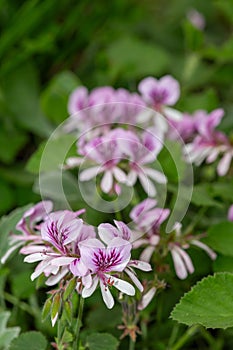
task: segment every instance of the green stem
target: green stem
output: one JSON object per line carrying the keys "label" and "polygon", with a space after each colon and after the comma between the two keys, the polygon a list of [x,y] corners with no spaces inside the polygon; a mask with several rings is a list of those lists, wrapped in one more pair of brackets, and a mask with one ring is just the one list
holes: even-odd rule
{"label": "green stem", "polygon": [[195,326],[190,327],[184,334],[175,344],[171,349],[172,350],[177,350],[181,349],[186,342],[196,333],[199,328],[199,326],[197,325],[193,325]]}
{"label": "green stem", "polygon": [[80,346],[80,331],[82,323],[82,319],[84,304],[84,298],[81,296],[80,295],[79,301],[78,316],[74,331],[74,335],[73,350],[79,350]]}
{"label": "green stem", "polygon": [[19,300],[14,296],[9,293],[5,292],[4,293],[4,299],[14,305],[18,307],[22,310],[26,312],[35,317],[36,316],[36,312],[26,303]]}
{"label": "green stem", "polygon": [[129,341],[129,350],[134,350],[135,348],[135,343],[131,338],[130,336]]}

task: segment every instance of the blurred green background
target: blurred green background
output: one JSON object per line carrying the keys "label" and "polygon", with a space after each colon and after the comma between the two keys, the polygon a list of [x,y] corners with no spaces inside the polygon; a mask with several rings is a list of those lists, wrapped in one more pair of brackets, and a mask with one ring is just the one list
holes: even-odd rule
{"label": "blurred green background", "polygon": [[[55,0],[46,1],[30,0],[26,1],[8,0],[0,0],[0,26],[1,30],[0,49],[1,66],[0,73],[0,214],[6,213],[16,207],[40,199],[31,189],[36,176],[25,169],[25,164],[41,142],[49,136],[54,128],[67,117],[67,102],[69,94],[78,84],[84,84],[91,88],[102,85],[124,86],[135,92],[139,80],[148,75],[159,77],[165,74],[171,74],[180,81],[182,89],[182,97],[177,107],[184,111],[190,112],[201,108],[211,110],[220,106],[226,109],[226,116],[222,125],[223,129],[227,130],[233,126],[233,119],[231,115],[233,108],[233,34],[233,0],[209,0],[205,1],[173,0],[147,0],[143,2],[136,0],[117,0],[110,2],[98,0],[94,2],[89,1]],[[187,15],[192,8],[198,10],[205,18],[204,30],[197,29],[188,19]]]}

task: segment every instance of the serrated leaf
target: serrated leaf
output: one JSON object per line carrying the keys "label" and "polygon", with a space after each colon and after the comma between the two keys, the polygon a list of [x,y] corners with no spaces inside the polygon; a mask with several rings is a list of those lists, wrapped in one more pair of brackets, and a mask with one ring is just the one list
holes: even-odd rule
{"label": "serrated leaf", "polygon": [[11,344],[9,350],[23,350],[27,349],[34,350],[45,350],[47,346],[47,341],[45,337],[39,332],[33,331],[29,332],[22,333],[16,340],[15,338]]}
{"label": "serrated leaf", "polygon": [[113,336],[111,334],[105,333],[93,333],[87,337],[87,345],[89,350],[116,350],[118,347],[119,343],[117,339]]}
{"label": "serrated leaf", "polygon": [[73,135],[62,135],[56,138],[51,138],[47,141],[43,142],[29,160],[26,167],[27,170],[32,173],[47,172],[59,169],[64,162],[67,157],[76,155],[76,148],[74,144],[76,141],[76,137]]}
{"label": "serrated leaf", "polygon": [[187,293],[181,298],[180,302],[176,305],[171,314],[172,319],[190,326],[194,324],[200,324],[208,328],[222,328],[224,329],[233,326],[233,301],[232,296],[233,274],[229,273],[218,273],[213,276],[208,276],[199,282]]}
{"label": "serrated leaf", "polygon": [[211,248],[218,252],[223,254],[224,255],[233,256],[233,222],[231,222],[225,221],[227,222],[222,222],[215,225],[211,227],[208,231],[208,236],[204,240]]}

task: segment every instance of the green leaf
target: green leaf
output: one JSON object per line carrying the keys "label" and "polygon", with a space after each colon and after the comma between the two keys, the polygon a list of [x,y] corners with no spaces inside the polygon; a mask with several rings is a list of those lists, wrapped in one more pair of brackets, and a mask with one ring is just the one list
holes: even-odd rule
{"label": "green leaf", "polygon": [[[13,295],[20,299],[28,298],[35,293],[35,282],[32,282],[30,278],[31,272],[32,271],[22,271],[24,272],[19,272],[11,277],[12,285],[12,291]],[[23,284],[22,282],[23,280]]]}
{"label": "green leaf", "polygon": [[118,347],[119,343],[117,339],[110,334],[106,333],[93,333],[87,337],[87,345],[89,350],[116,350]]}
{"label": "green leaf", "polygon": [[222,222],[215,225],[211,227],[208,231],[208,237],[204,239],[205,243],[207,243],[211,248],[220,253],[224,255],[231,256],[233,256],[233,222],[231,222],[225,221],[227,222]]}
{"label": "green leaf", "polygon": [[213,276],[209,276],[203,279],[199,282],[187,293],[181,298],[180,302],[176,305],[171,314],[172,319],[190,326],[194,324],[200,324],[208,328],[227,328],[233,326],[233,301],[232,296],[233,274],[229,273],[218,273]]}
{"label": "green leaf", "polygon": [[73,156],[77,154],[76,149],[75,143],[78,139],[73,135],[62,135],[55,138],[51,138],[47,141],[43,142],[29,160],[26,167],[27,170],[32,173],[47,172],[59,169],[64,162],[67,157]]}
{"label": "green leaf", "polygon": [[[19,151],[25,144],[26,143],[28,138],[27,137],[25,133],[16,131],[17,130],[7,130],[7,128],[2,128],[0,131],[0,160],[5,163],[8,164],[12,162]],[[10,143],[9,141],[10,138]]]}
{"label": "green leaf", "polygon": [[7,323],[10,316],[10,312],[6,311],[0,313],[0,349],[6,349],[9,345],[13,339],[17,337],[20,331],[20,329],[21,328],[17,327],[6,328]]}
{"label": "green leaf", "polygon": [[186,168],[187,168],[187,164],[184,160],[183,155],[182,146],[179,142],[169,141],[171,140],[166,140],[164,146],[162,150],[158,156],[158,160],[162,168],[164,173],[170,182],[177,182],[182,180],[184,176]]}
{"label": "green leaf", "polygon": [[222,204],[219,202],[213,199],[212,196],[211,190],[208,184],[199,184],[194,186],[193,191],[191,202],[198,206],[209,206],[209,207],[213,206],[222,207]]}
{"label": "green leaf", "polygon": [[6,181],[3,181],[0,177],[0,191],[1,195],[0,208],[0,214],[2,214],[11,209],[14,203],[15,198],[14,197],[14,193],[12,189]]}
{"label": "green leaf", "polygon": [[47,341],[45,337],[39,332],[33,331],[29,332],[22,333],[17,339],[16,339],[12,342],[10,347],[9,350],[23,350],[27,349],[34,350],[46,350],[47,345]]}
{"label": "green leaf", "polygon": [[47,117],[54,123],[59,124],[63,122],[67,118],[68,114],[67,108],[68,98],[71,92],[76,88],[81,85],[80,80],[72,72],[68,71],[64,71],[56,75],[50,82],[47,88],[43,92],[41,96],[41,100],[42,108]]}
{"label": "green leaf", "polygon": [[214,272],[229,272],[233,273],[233,257],[229,256],[219,255],[215,261],[213,263],[213,268]]}
{"label": "green leaf", "polygon": [[148,75],[156,75],[164,73],[168,65],[169,59],[167,53],[163,49],[158,46],[150,44],[135,37],[127,36],[115,41],[111,44],[107,50],[107,54],[112,70],[110,73],[115,78],[118,74],[124,74],[124,78],[127,79],[132,78],[136,79]]}
{"label": "green leaf", "polygon": [[27,130],[35,133],[40,136],[49,136],[52,130],[51,126],[46,119],[42,112],[40,107],[39,96],[39,92],[37,74],[36,68],[30,63],[26,63],[11,72],[7,75],[7,79],[4,79],[2,83],[3,94],[5,98],[5,103],[17,123]]}

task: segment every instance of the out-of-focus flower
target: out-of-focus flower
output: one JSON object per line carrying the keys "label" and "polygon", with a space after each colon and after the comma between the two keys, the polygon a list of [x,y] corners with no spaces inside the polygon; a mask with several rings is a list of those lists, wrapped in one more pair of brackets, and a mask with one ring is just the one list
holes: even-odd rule
{"label": "out-of-focus flower", "polygon": [[228,211],[228,219],[229,221],[233,221],[233,205],[231,205]]}
{"label": "out-of-focus flower", "polygon": [[177,101],[180,95],[180,89],[178,81],[176,80],[170,75],[166,75],[158,80],[152,77],[148,77],[142,80],[139,84],[138,89],[142,96],[145,102],[150,106],[156,109],[160,109],[161,106],[170,106],[174,105]]}
{"label": "out-of-focus flower", "polygon": [[122,153],[119,147],[119,139],[121,139],[121,133],[120,129],[115,129],[104,136],[96,138],[87,143],[83,149],[83,153],[86,160],[89,159],[89,160],[98,164],[98,166],[91,167],[80,172],[80,181],[87,181],[99,174],[104,173],[101,181],[100,186],[103,192],[108,193],[110,192],[114,185],[114,179],[120,183],[125,183],[127,179],[126,174],[118,167],[118,163],[122,160]]}
{"label": "out-of-focus flower", "polygon": [[135,93],[131,93],[125,89],[118,89],[116,90],[109,86],[100,87],[93,89],[89,94],[87,88],[82,86],[74,90],[69,99],[68,106],[68,110],[71,116],[67,121],[65,125],[65,130],[69,132],[75,130],[83,131],[94,128],[99,127],[98,131],[101,133],[101,129],[104,130],[111,128],[111,123],[129,123],[135,125],[137,114],[143,110],[145,103],[139,95]]}
{"label": "out-of-focus flower", "polygon": [[189,236],[186,237],[182,236],[181,229],[182,225],[179,223],[174,224],[174,230],[175,236],[173,236],[173,241],[169,243],[168,247],[171,253],[173,261],[176,274],[179,279],[183,279],[187,278],[188,274],[192,274],[194,271],[194,267],[191,259],[186,251],[191,245],[197,246],[198,247],[206,252],[212,260],[216,259],[216,253],[205,244],[196,238]]}
{"label": "out-of-focus flower", "polygon": [[28,242],[34,242],[41,243],[41,237],[39,232],[42,222],[47,218],[53,207],[53,202],[46,200],[48,201],[43,201],[38,203],[34,206],[27,210],[23,215],[23,216],[17,224],[16,229],[22,234],[11,234],[10,239],[10,247],[1,259],[1,263],[5,263],[9,256],[16,250]]}
{"label": "out-of-focus flower", "polygon": [[152,300],[155,295],[157,289],[155,288],[157,287],[153,287],[149,289],[142,297],[138,305],[138,310],[140,310],[140,311],[146,308]]}
{"label": "out-of-focus flower", "polygon": [[159,233],[160,226],[167,218],[170,212],[169,209],[156,208],[157,201],[149,198],[140,203],[131,210],[130,216],[136,226],[135,228],[137,232],[146,233],[146,235],[142,238],[137,239],[133,244],[134,248],[137,248],[141,246],[145,246],[145,248],[141,254],[140,257],[141,260],[149,262],[154,251],[160,240],[160,231]]}
{"label": "out-of-focus flower", "polygon": [[200,30],[203,30],[205,28],[205,24],[206,24],[204,15],[195,9],[190,9],[187,14],[187,17],[190,22],[196,28]]}
{"label": "out-of-focus flower", "polygon": [[143,188],[148,195],[152,197],[156,195],[156,189],[153,183],[150,178],[159,183],[163,184],[167,182],[166,176],[159,171],[146,166],[146,164],[152,163],[156,158],[163,146],[161,140],[149,130],[143,132],[141,139],[135,135],[131,138],[126,138],[122,141],[121,146],[122,149],[129,158],[129,168],[130,168],[127,179],[127,184],[132,187],[136,182],[138,178]]}
{"label": "out-of-focus flower", "polygon": [[223,155],[217,167],[217,171],[220,176],[224,176],[228,172],[233,156],[233,148],[225,134],[219,131],[215,130],[216,127],[220,122],[225,112],[221,109],[216,109],[207,116],[203,118],[199,117],[196,122],[197,135],[192,142],[186,145],[185,149],[186,159],[194,164],[199,165],[206,159],[206,163],[212,163],[217,159],[219,155]]}

